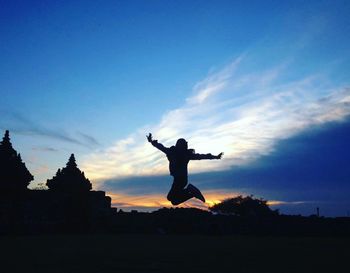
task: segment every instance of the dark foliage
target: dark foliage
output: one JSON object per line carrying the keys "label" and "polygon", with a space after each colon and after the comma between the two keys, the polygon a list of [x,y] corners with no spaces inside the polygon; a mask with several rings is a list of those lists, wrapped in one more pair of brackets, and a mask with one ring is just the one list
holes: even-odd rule
{"label": "dark foliage", "polygon": [[230,214],[238,216],[256,216],[260,217],[273,216],[278,215],[278,211],[271,210],[267,204],[267,200],[253,198],[252,195],[244,197],[240,194],[239,196],[231,198],[226,199],[219,203],[214,205],[209,208],[213,212],[225,214]]}
{"label": "dark foliage", "polygon": [[74,153],[70,157],[68,162],[64,168],[58,170],[56,174],[52,179],[48,179],[46,184],[50,190],[65,192],[86,192],[92,189],[91,184],[89,180],[85,177],[84,172],[81,172],[75,161]]}
{"label": "dark foliage", "polygon": [[7,130],[4,135],[3,139],[0,143],[0,190],[5,192],[12,191],[21,191],[26,190],[29,184],[33,179],[33,177],[26,167],[24,161],[23,163],[21,157],[12,146],[9,135],[9,131]]}

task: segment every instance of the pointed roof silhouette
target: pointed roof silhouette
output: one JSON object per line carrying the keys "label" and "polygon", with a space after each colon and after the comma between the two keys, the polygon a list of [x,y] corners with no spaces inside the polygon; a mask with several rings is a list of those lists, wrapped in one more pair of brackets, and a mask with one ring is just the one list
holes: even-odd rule
{"label": "pointed roof silhouette", "polygon": [[10,138],[9,132],[7,129],[2,141],[0,143],[0,190],[5,191],[15,191],[26,190],[29,184],[33,179],[33,177],[26,167],[24,162],[22,162],[21,156],[16,151],[13,147]]}
{"label": "pointed roof silhouette", "polygon": [[77,166],[74,154],[71,155],[65,167],[58,170],[56,174],[52,179],[48,179],[46,184],[50,190],[65,192],[86,192],[90,191],[92,187],[90,181],[85,176],[84,172],[80,171],[80,170]]}
{"label": "pointed roof silhouette", "polygon": [[14,150],[10,141],[9,132],[9,130],[7,130],[6,129],[5,134],[2,141],[1,140],[1,144],[4,149],[6,148],[10,150],[14,151]]}

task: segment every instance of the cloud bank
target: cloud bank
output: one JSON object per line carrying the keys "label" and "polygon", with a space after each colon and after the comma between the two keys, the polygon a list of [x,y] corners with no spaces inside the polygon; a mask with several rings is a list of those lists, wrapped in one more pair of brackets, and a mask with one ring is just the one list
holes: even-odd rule
{"label": "cloud bank", "polygon": [[350,112],[350,91],[348,87],[329,83],[327,77],[321,74],[310,75],[288,80],[288,65],[283,64],[261,71],[253,73],[245,73],[241,68],[245,61],[245,57],[241,56],[221,70],[211,74],[195,85],[190,96],[186,100],[183,105],[164,114],[158,124],[144,126],[124,139],[117,140],[114,145],[104,150],[89,154],[83,158],[81,166],[90,179],[94,181],[97,187],[102,182],[113,178],[115,181],[128,177],[161,175],[167,173],[167,160],[163,154],[147,143],[145,135],[150,132],[162,143],[166,146],[172,146],[178,138],[183,137],[189,141],[189,146],[196,149],[197,153],[226,153],[221,161],[209,161],[191,162],[189,172],[196,173],[227,170],[235,166],[245,165],[263,156],[270,154],[278,141],[289,138],[315,125],[320,125],[333,121],[340,121],[346,118]]}

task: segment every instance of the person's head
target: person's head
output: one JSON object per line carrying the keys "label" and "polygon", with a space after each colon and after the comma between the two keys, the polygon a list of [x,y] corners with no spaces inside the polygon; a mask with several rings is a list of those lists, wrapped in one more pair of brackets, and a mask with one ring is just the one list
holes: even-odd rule
{"label": "person's head", "polygon": [[187,150],[188,148],[188,144],[186,140],[182,138],[181,138],[177,140],[176,145],[175,145],[178,150],[183,151]]}

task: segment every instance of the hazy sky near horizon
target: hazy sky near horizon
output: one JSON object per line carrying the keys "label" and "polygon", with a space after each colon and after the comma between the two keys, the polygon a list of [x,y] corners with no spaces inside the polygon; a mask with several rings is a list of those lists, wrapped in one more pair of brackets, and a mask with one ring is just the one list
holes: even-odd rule
{"label": "hazy sky near horizon", "polygon": [[[13,146],[19,152],[35,179],[32,185],[43,183],[65,165],[71,153],[76,155],[78,165],[92,182],[95,188],[105,190],[111,195],[116,206],[149,209],[170,204],[164,199],[171,184],[166,157],[146,142],[145,134],[152,132],[155,138],[168,146],[173,145],[177,138],[184,137],[197,152],[226,153],[222,161],[201,161],[190,164],[191,180],[203,190],[209,204],[234,194],[252,194],[274,201],[276,206],[285,212],[311,214],[318,205],[327,215],[344,215],[350,211],[350,174],[347,167],[349,149],[350,79],[350,18],[350,3],[345,1],[74,1],[0,1],[0,96],[0,130],[10,129]],[[186,205],[202,205],[195,201]]]}

